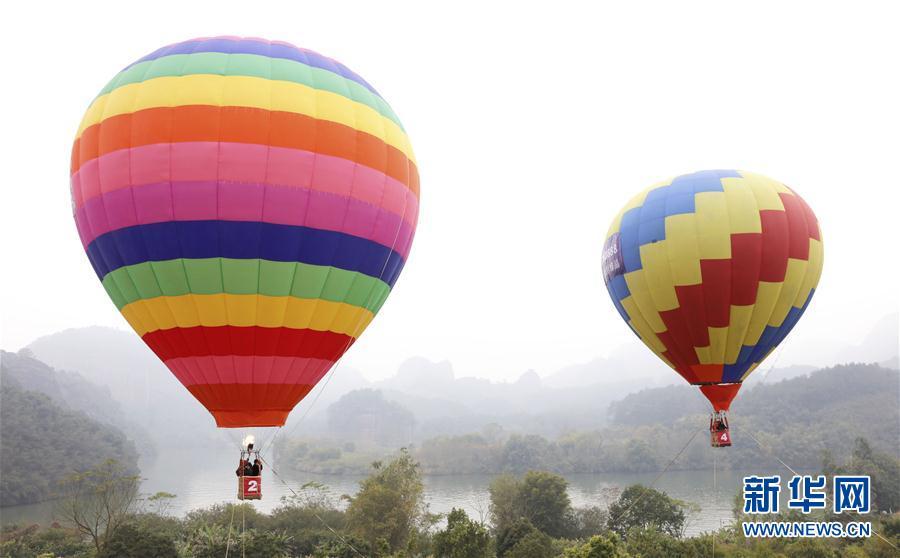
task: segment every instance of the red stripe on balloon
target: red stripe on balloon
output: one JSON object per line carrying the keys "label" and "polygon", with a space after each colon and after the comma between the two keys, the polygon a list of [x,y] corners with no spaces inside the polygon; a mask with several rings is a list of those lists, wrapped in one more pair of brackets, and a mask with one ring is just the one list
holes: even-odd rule
{"label": "red stripe on balloon", "polygon": [[731,275],[732,279],[731,288],[731,305],[744,306],[755,304],[757,295],[762,247],[761,235],[757,233],[741,233],[731,235]]}
{"label": "red stripe on balloon", "polygon": [[788,257],[806,261],[809,259],[809,240],[810,236],[805,213],[799,198],[793,195],[781,193],[780,196],[785,209],[785,213],[788,223],[789,236],[788,245]]}
{"label": "red stripe on balloon", "polygon": [[143,339],[163,362],[174,358],[230,355],[241,356],[289,356],[336,361],[352,344],[353,338],[343,334],[306,329],[226,326],[212,327],[196,327],[159,330],[145,334]]}
{"label": "red stripe on balloon", "polygon": [[676,295],[680,305],[677,310],[681,315],[681,322],[686,329],[690,337],[690,347],[707,347],[710,343],[707,325],[708,323],[704,298],[704,287],[702,283],[697,285],[681,286],[675,286]]}
{"label": "red stripe on balloon", "polygon": [[732,280],[732,262],[727,259],[716,259],[714,260],[701,260],[702,290],[706,314],[706,326],[711,327],[728,327],[730,320],[731,291],[730,287]]}
{"label": "red stripe on balloon", "polygon": [[758,281],[775,282],[782,282],[785,278],[787,268],[789,249],[789,243],[788,239],[790,232],[788,220],[785,211],[777,210],[764,210],[760,212],[762,245],[761,250],[761,257]]}

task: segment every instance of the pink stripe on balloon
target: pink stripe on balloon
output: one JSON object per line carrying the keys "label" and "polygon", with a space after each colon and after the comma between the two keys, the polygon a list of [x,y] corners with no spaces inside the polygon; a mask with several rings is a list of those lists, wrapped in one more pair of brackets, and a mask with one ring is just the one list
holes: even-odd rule
{"label": "pink stripe on balloon", "polygon": [[411,190],[401,182],[369,167],[345,159],[302,150],[251,144],[220,142],[178,142],[142,146],[114,151],[84,163],[71,178],[73,197],[77,208],[99,195],[134,186],[167,182],[210,182],[215,181],[261,183],[308,189],[355,198],[400,215],[405,207],[418,200]]}
{"label": "pink stripe on balloon", "polygon": [[300,384],[315,385],[333,365],[333,361],[319,359],[271,356],[202,356],[171,359],[165,363],[184,386],[201,385],[238,384]]}
{"label": "pink stripe on balloon", "polygon": [[111,231],[138,225],[172,221],[218,220],[262,222],[306,227],[340,232],[369,240],[394,249],[404,258],[408,255],[414,226],[404,217],[349,196],[303,188],[276,186],[269,184],[196,181],[170,183],[164,182],[114,190],[92,198],[76,211],[75,218],[85,249],[97,237]]}

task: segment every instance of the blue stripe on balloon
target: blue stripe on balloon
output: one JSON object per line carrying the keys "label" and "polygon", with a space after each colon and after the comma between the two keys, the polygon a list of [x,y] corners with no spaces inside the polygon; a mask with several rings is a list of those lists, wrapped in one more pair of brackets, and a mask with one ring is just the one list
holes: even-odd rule
{"label": "blue stripe on balloon", "polygon": [[696,212],[695,195],[704,192],[725,191],[720,179],[741,176],[736,170],[714,170],[697,172],[676,177],[670,184],[658,187],[648,192],[641,206],[628,210],[623,214],[619,229],[626,272],[634,271],[642,268],[640,257],[640,246],[665,240],[665,219],[670,216]]}
{"label": "blue stripe on balloon", "polygon": [[780,326],[766,326],[760,338],[756,344],[751,346],[746,345],[742,346],[736,363],[731,365],[725,365],[723,369],[723,382],[739,382],[741,378],[752,365],[759,363],[767,356],[772,349],[781,343],[797,323],[807,308],[816,290],[812,288],[802,307],[792,307]]}
{"label": "blue stripe on balloon", "polygon": [[193,259],[223,257],[237,259],[261,259],[284,262],[299,262],[316,265],[331,266],[350,271],[355,271],[380,279],[393,286],[405,262],[400,254],[378,243],[343,233],[305,227],[257,222],[209,220],[205,221],[175,221],[133,226],[109,232],[96,238],[87,248],[89,260],[100,278],[121,267],[149,261],[163,261],[181,258]]}

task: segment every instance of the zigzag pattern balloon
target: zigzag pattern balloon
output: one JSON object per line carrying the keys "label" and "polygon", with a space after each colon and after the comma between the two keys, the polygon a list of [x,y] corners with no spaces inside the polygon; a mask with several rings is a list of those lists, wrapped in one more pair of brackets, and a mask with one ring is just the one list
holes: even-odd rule
{"label": "zigzag pattern balloon", "polygon": [[72,148],[71,185],[77,228],[94,270],[125,319],[189,390],[226,427],[279,425],[368,325],[392,289],[409,254],[417,222],[419,185],[416,163],[406,133],[391,108],[366,81],[336,61],[286,43],[232,37],[191,40],[161,48],[119,72],[87,109]]}
{"label": "zigzag pattern balloon", "polygon": [[818,222],[810,207],[791,188],[762,176],[742,171],[720,170],[692,173],[652,186],[631,199],[612,222],[603,248],[603,271],[607,289],[619,314],[650,349],[691,384],[698,385],[717,410],[727,410],[741,383],[788,334],[810,303],[823,268],[823,244]]}

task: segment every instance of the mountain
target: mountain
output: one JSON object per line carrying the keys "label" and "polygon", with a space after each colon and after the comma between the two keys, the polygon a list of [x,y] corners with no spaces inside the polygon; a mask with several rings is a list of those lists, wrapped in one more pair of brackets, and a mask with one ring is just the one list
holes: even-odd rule
{"label": "mountain", "polygon": [[103,327],[90,327],[67,330],[37,339],[26,348],[38,358],[55,368],[74,371],[95,384],[106,386],[114,399],[119,402],[131,420],[147,431],[159,447],[220,447],[226,437],[216,429],[213,419],[139,338],[132,333]]}
{"label": "mountain", "polygon": [[894,312],[884,316],[866,336],[860,344],[839,350],[835,357],[834,362],[873,362],[892,361],[896,363],[900,348],[900,313]]}
{"label": "mountain", "polygon": [[93,468],[108,459],[116,459],[133,473],[137,473],[137,451],[132,443],[120,430],[90,417],[84,412],[63,407],[45,394],[24,389],[16,377],[11,374],[4,355],[4,366],[0,373],[0,470],[4,471],[0,479],[0,505],[5,506],[38,502],[53,498],[61,481],[72,474]]}
{"label": "mountain", "polygon": [[154,443],[146,430],[135,422],[123,411],[122,406],[112,397],[109,388],[96,385],[77,373],[54,369],[35,358],[26,349],[17,354],[0,351],[0,367],[5,381],[12,381],[23,390],[40,393],[48,397],[59,407],[84,413],[89,418],[103,424],[115,427],[121,431],[134,442],[142,455],[153,456],[156,451]]}

